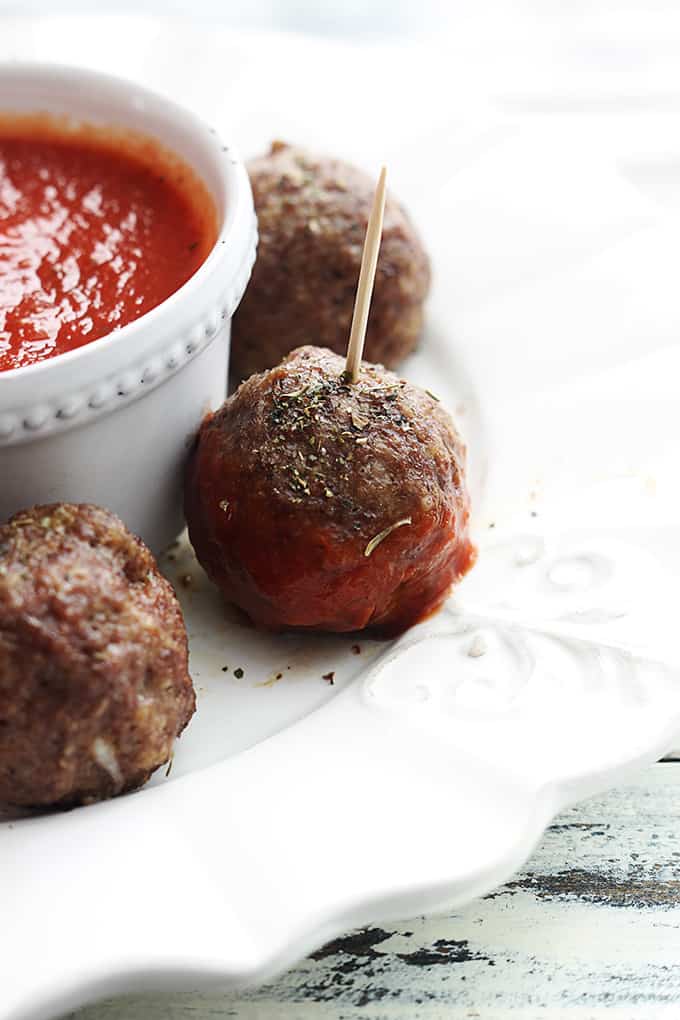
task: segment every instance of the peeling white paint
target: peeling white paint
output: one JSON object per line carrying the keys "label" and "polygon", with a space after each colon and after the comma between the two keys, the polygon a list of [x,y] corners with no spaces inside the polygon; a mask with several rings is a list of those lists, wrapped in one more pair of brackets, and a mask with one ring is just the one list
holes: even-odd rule
{"label": "peeling white paint", "polygon": [[[676,1020],[680,1010],[680,764],[657,765],[635,782],[564,812],[546,834],[526,868],[509,885],[447,917],[414,919],[384,927],[384,935],[356,941],[357,952],[341,951],[305,960],[274,983],[236,998],[202,993],[107,1002],[74,1015],[81,1020],[214,1020],[523,1020]],[[423,966],[413,962],[419,952],[435,956],[449,945],[452,959]],[[612,905],[635,901],[637,905]]]}

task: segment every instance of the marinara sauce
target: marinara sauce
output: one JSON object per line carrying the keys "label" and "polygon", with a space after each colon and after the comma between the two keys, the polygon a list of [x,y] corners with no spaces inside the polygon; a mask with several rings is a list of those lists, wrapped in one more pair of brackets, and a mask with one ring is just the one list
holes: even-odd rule
{"label": "marinara sauce", "polygon": [[107,136],[99,129],[66,132],[38,117],[33,121],[0,121],[0,371],[26,366],[88,344],[140,317],[179,289],[201,265],[216,241],[217,221],[214,205],[204,185],[190,168],[151,140],[132,136]]}

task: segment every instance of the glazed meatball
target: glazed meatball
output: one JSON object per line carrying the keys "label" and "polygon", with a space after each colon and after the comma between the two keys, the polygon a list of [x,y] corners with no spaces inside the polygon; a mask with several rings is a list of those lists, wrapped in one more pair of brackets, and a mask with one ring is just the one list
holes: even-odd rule
{"label": "glazed meatball", "polygon": [[180,608],[171,585],[160,574],[151,552],[112,513],[91,505],[52,504],[21,512],[0,528],[0,803],[18,806],[67,806],[102,799],[142,785],[157,767],[171,758],[173,743],[194,713],[195,697],[188,669],[187,639]]}
{"label": "glazed meatball", "polygon": [[325,349],[307,346],[295,351],[276,368],[250,378],[202,426],[188,469],[185,502],[190,537],[200,562],[227,599],[264,627],[348,631],[366,628],[385,636],[397,634],[436,609],[475,560],[468,534],[469,507],[464,475],[465,449],[452,420],[433,397],[382,368],[364,363],[357,384],[346,382],[343,359]]}
{"label": "glazed meatball", "polygon": [[[274,143],[269,154],[251,162],[249,168],[259,226],[258,256],[248,289],[235,315],[232,328],[232,375],[237,380],[277,364],[285,355],[300,345],[312,343],[343,353],[348,339],[367,223],[376,182],[355,167],[331,158],[320,158],[281,143]],[[424,301],[430,282],[429,260],[408,215],[393,198],[388,196],[365,348],[366,359],[394,367],[414,348],[422,331]]]}

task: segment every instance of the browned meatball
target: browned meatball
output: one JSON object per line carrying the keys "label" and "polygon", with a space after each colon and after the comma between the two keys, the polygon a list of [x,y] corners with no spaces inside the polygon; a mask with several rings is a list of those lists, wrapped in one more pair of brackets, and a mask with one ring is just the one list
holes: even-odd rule
{"label": "browned meatball", "polygon": [[180,608],[171,585],[160,574],[151,552],[110,512],[91,505],[52,504],[21,512],[0,528],[0,803],[22,806],[65,806],[105,798],[142,785],[157,767],[171,758],[173,743],[194,712],[195,697],[188,669],[187,639]]}
{"label": "browned meatball", "polygon": [[[258,256],[247,291],[234,317],[232,329],[232,376],[237,380],[277,364],[283,356],[300,345],[313,343],[342,353],[347,344],[367,222],[376,182],[359,170],[338,160],[318,157],[276,141],[268,154],[248,164],[259,227]],[[424,301],[430,285],[429,261],[410,219],[394,198],[388,197],[365,349],[366,360],[394,367],[414,348],[422,331]]]}
{"label": "browned meatball", "polygon": [[464,476],[465,449],[451,419],[434,398],[382,368],[363,363],[358,383],[349,386],[343,375],[344,360],[326,349],[304,347],[292,353],[279,367],[248,379],[202,427],[188,470],[185,504],[190,536],[200,562],[228,600],[243,608],[253,620],[269,628],[308,628],[332,631],[349,631],[368,627],[384,636],[398,633],[436,609],[475,560],[468,533],[469,505]]}

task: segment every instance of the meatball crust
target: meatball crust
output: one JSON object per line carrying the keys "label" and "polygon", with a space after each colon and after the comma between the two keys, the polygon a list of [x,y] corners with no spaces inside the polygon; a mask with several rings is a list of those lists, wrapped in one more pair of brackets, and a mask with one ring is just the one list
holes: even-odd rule
{"label": "meatball crust", "polygon": [[190,537],[201,564],[229,601],[241,607],[257,623],[273,629],[302,628],[331,631],[350,631],[365,628],[386,636],[399,633],[440,606],[451,586],[473,565],[475,553],[468,536],[469,505],[464,476],[465,449],[452,420],[433,397],[382,368],[364,363],[357,384],[346,383],[343,359],[327,350],[308,346],[296,350],[277,367],[247,380],[202,426],[188,468],[185,505]]}
{"label": "meatball crust", "polygon": [[187,637],[180,608],[171,584],[160,574],[151,552],[114,514],[92,505],[51,504],[20,512],[0,528],[0,803],[17,806],[68,806],[102,799],[142,785],[159,765],[171,758],[173,742],[194,713],[195,696],[188,670]]}
{"label": "meatball crust", "polygon": [[[376,182],[357,168],[337,160],[318,157],[276,141],[268,154],[250,162],[249,169],[259,227],[258,256],[247,291],[232,321],[232,376],[237,380],[277,364],[290,350],[312,342],[342,354],[349,335],[365,232]],[[367,360],[394,367],[415,347],[423,324],[423,304],[430,285],[429,259],[407,214],[390,195],[385,206],[383,233],[369,318],[365,350]]]}

